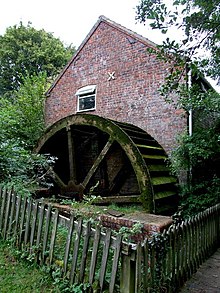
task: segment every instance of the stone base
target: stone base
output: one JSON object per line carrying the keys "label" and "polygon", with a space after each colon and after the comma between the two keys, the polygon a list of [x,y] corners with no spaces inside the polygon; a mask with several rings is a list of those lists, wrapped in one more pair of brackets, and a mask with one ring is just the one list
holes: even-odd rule
{"label": "stone base", "polygon": [[151,214],[149,214],[141,212],[137,212],[129,214],[116,216],[115,216],[107,214],[109,213],[101,214],[99,218],[101,223],[104,227],[107,227],[117,231],[119,231],[121,227],[125,227],[130,228],[136,223],[141,223],[142,225],[142,232],[138,234],[135,235],[135,240],[142,241],[145,237],[149,238],[153,236],[154,234],[158,233],[162,233],[164,229],[167,229],[172,223],[172,218],[167,216],[163,216]]}

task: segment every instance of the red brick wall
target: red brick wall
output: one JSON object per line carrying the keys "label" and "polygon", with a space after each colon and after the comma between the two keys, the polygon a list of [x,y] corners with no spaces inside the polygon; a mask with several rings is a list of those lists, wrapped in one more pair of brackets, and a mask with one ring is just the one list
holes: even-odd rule
{"label": "red brick wall", "polygon": [[[76,106],[77,99],[75,94],[78,89],[84,86],[92,84],[97,84],[97,89],[96,110],[89,113],[98,115],[116,120],[130,123],[138,126],[146,131],[156,139],[168,152],[172,149],[175,139],[177,133],[182,132],[186,125],[186,119],[183,112],[166,103],[163,98],[159,95],[158,90],[163,81],[167,72],[166,65],[157,60],[155,56],[147,52],[147,44],[102,21],[78,53],[68,68],[51,91],[46,103],[46,121],[47,125],[51,125],[59,119],[76,113]],[[114,71],[115,80],[108,80],[109,74]]]}

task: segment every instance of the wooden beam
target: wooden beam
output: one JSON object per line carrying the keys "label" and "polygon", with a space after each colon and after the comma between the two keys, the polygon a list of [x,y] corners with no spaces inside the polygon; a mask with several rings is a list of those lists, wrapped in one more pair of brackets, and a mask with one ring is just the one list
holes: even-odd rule
{"label": "wooden beam", "polygon": [[48,174],[50,175],[60,188],[65,188],[66,186],[66,185],[61,179],[55,172],[52,167],[49,167],[48,170]]}
{"label": "wooden beam", "polygon": [[69,168],[70,176],[70,180],[73,180],[76,184],[76,166],[75,155],[74,142],[72,136],[71,129],[69,126],[67,129],[68,145],[69,161]]}
{"label": "wooden beam", "polygon": [[97,199],[95,202],[95,204],[101,204],[118,203],[140,203],[140,195],[125,195],[127,196],[120,195],[116,195],[118,196],[114,196],[102,197],[101,199]]}
{"label": "wooden beam", "polygon": [[131,171],[131,167],[127,162],[127,160],[125,160],[124,163],[117,173],[113,180],[112,181],[109,188],[110,194],[117,194],[120,190],[122,186],[123,186]]}
{"label": "wooden beam", "polygon": [[90,180],[92,176],[93,176],[97,169],[100,164],[109,150],[112,145],[114,141],[111,137],[110,137],[108,141],[97,158],[94,163],[93,165],[86,176],[82,184],[84,188],[86,187]]}

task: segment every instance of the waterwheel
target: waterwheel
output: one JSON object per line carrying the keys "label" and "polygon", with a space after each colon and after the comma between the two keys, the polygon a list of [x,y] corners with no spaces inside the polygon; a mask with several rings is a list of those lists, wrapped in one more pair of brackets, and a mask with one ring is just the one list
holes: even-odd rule
{"label": "waterwheel", "polygon": [[81,199],[82,195],[88,193],[92,187],[97,186],[95,192],[102,197],[100,201],[105,203],[114,202],[126,203],[133,202],[141,202],[144,206],[147,212],[155,212],[159,213],[163,210],[173,210],[176,204],[176,178],[170,175],[166,162],[167,156],[162,147],[147,133],[136,126],[111,120],[94,115],[86,114],[76,114],[65,118],[57,122],[48,129],[40,140],[36,150],[39,153],[48,153],[58,158],[54,166],[50,169],[50,173],[54,180],[59,192],[64,196],[73,197],[77,199]]}

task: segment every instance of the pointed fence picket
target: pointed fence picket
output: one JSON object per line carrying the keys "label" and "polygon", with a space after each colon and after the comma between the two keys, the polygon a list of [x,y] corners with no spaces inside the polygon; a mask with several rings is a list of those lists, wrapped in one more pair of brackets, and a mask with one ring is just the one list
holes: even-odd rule
{"label": "pointed fence picket", "polygon": [[34,258],[40,265],[56,265],[62,273],[62,277],[67,278],[71,284],[87,283],[90,287],[90,292],[97,290],[101,292],[141,293],[150,292],[176,292],[183,284],[198,268],[220,245],[220,204],[216,205],[197,215],[178,224],[173,224],[161,234],[156,235],[150,239],[145,239],[144,243],[131,244],[122,241],[122,235],[112,236],[112,230],[103,231],[100,226],[92,227],[91,222],[75,218],[74,213],[68,218],[61,216],[58,210],[38,200],[32,200],[31,198],[18,196],[11,190],[0,188],[0,237],[5,240],[9,239],[19,248]]}
{"label": "pointed fence picket", "polygon": [[117,275],[122,242],[122,236],[113,237],[110,230],[103,232],[99,226],[94,230],[90,221],[83,221],[83,219],[76,220],[73,214],[68,218],[62,216],[57,209],[53,209],[50,205],[46,205],[38,200],[34,201],[32,198],[17,196],[12,190],[0,189],[0,236],[5,240],[10,239],[20,249],[28,254],[33,256],[36,261],[42,265],[57,265],[61,272],[63,277],[69,278],[70,284],[77,283],[87,283],[91,285],[91,289],[94,284],[101,292],[107,289],[110,292],[116,292]]}
{"label": "pointed fence picket", "polygon": [[[169,229],[164,231],[162,235],[162,240],[154,236],[150,241],[146,241],[142,246],[142,266],[137,266],[138,272],[136,270],[135,274],[142,276],[141,286],[143,292],[172,292],[176,292],[192,275],[205,260],[213,254],[220,245],[220,205],[218,204],[190,219],[176,225],[172,225]],[[136,257],[136,263],[140,262],[139,249],[138,247]]]}

